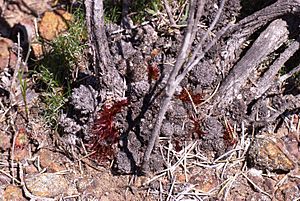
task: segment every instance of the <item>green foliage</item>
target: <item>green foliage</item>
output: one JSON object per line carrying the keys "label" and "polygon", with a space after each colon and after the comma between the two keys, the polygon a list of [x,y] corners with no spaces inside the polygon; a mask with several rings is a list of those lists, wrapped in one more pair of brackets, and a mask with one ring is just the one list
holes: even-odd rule
{"label": "green foliage", "polygon": [[[163,10],[163,4],[162,6],[161,0],[134,0],[131,5],[130,8],[129,12],[134,23],[140,23],[146,20],[146,17],[150,15],[153,16],[157,15],[159,11]],[[119,24],[121,22],[122,12],[122,6],[121,1],[119,2],[113,3],[109,0],[105,0],[107,1],[104,1],[104,9],[105,19],[106,23],[115,23]]]}
{"label": "green foliage", "polygon": [[79,10],[75,10],[74,15],[75,19],[73,23],[70,24],[69,30],[65,33],[59,36],[50,43],[51,49],[45,56],[42,62],[44,66],[50,70],[54,75],[56,80],[62,84],[67,81],[70,76],[70,71],[74,70],[74,69],[79,58],[86,47],[86,42],[88,37],[84,22],[84,16],[83,11]]}
{"label": "green foliage", "polygon": [[38,81],[39,85],[43,87],[42,98],[43,103],[45,103],[44,117],[46,121],[47,122],[54,127],[57,125],[58,115],[59,117],[60,110],[64,105],[71,92],[71,89],[69,84],[69,82],[67,86],[61,86],[55,75],[47,68],[45,66],[41,65],[40,67],[39,65],[39,72],[35,72],[34,76],[35,76]]}
{"label": "green foliage", "polygon": [[132,12],[136,12],[138,14],[134,15],[133,15],[132,19],[134,23],[141,23],[146,20],[146,17],[150,15],[151,16],[156,16],[160,10],[161,11],[163,8],[163,6],[161,0],[140,0],[138,1],[133,1],[132,10]]}
{"label": "green foliage", "polygon": [[121,4],[112,4],[106,1],[104,1],[104,18],[106,23],[115,23],[119,24],[121,22],[121,18],[122,8]]}
{"label": "green foliage", "polygon": [[44,56],[40,61],[37,61],[32,76],[36,78],[37,87],[42,91],[42,100],[45,104],[45,118],[47,122],[56,127],[60,110],[69,96],[71,91],[70,87],[72,80],[71,74],[75,69],[80,58],[81,58],[86,47],[86,43],[88,36],[85,25],[84,13],[83,10],[78,9],[73,12],[74,17],[74,21],[70,23],[68,31],[62,34],[48,44],[50,46]]}

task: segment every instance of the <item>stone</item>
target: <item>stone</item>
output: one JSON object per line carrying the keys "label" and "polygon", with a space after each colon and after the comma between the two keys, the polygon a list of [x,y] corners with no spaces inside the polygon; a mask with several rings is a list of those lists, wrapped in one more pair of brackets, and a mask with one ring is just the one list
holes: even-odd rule
{"label": "stone", "polygon": [[68,25],[67,23],[72,21],[73,17],[72,14],[69,13],[63,10],[57,10],[55,11],[47,11],[42,18],[40,23],[39,24],[39,32],[41,37],[45,39],[50,41],[52,40],[60,34],[68,29]]}
{"label": "stone", "polygon": [[30,175],[25,178],[25,183],[27,188],[33,195],[43,197],[48,197],[52,198],[60,195],[66,192],[67,192],[69,184],[68,183],[64,176],[60,174],[50,173],[42,173],[44,174],[40,174]]}
{"label": "stone", "polygon": [[295,168],[295,164],[294,163],[283,148],[283,144],[281,140],[269,135],[264,135],[260,136],[257,136],[249,150],[248,159],[249,165],[257,168],[263,170],[267,170],[273,172],[288,172],[294,169]]}
{"label": "stone", "polygon": [[14,200],[22,201],[26,201],[27,199],[23,197],[22,189],[19,188],[19,187],[12,185],[8,185],[5,189],[3,193],[3,200],[7,201]]}
{"label": "stone", "polygon": [[218,186],[219,182],[217,177],[216,176],[214,172],[208,169],[204,169],[199,172],[199,173],[192,175],[189,181],[192,184],[196,185],[196,190],[202,192],[208,192],[210,191],[217,186]]}
{"label": "stone", "polygon": [[42,168],[46,168],[48,172],[57,172],[65,170],[65,168],[59,161],[59,159],[62,157],[48,149],[41,149],[39,152],[40,160],[40,164]]}
{"label": "stone", "polygon": [[11,50],[13,46],[13,41],[12,41],[9,39],[0,37],[0,72],[2,72],[4,68],[11,67],[15,67],[17,59],[17,57]]}
{"label": "stone", "polygon": [[8,150],[11,146],[10,140],[11,142],[11,137],[4,132],[2,131],[0,131],[0,150],[4,151]]}
{"label": "stone", "polygon": [[286,183],[281,186],[276,190],[275,195],[274,197],[278,200],[287,201],[291,200],[295,200],[295,198],[299,198],[300,194],[299,187],[298,188],[300,180],[296,181],[290,181]]}
{"label": "stone", "polygon": [[42,44],[38,43],[34,43],[31,45],[32,51],[33,53],[35,58],[38,59],[42,58],[43,54],[43,48]]}

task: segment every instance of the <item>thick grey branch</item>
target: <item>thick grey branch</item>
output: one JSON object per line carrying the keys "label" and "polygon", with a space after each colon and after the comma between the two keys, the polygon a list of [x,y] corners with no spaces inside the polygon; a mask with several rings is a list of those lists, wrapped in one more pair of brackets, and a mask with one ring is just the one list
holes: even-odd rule
{"label": "thick grey branch", "polygon": [[269,25],[266,30],[262,32],[243,58],[238,62],[230,72],[221,85],[214,99],[213,105],[218,104],[222,107],[224,107],[230,103],[239,93],[241,88],[246,82],[250,75],[255,69],[263,60],[266,56],[275,50],[280,46],[287,40],[288,34],[287,25],[285,21],[280,19],[276,20]]}
{"label": "thick grey branch", "polygon": [[299,42],[297,41],[295,41],[291,44],[290,44],[288,48],[282,53],[281,54],[279,58],[269,67],[268,71],[264,73],[263,77],[260,78],[257,83],[255,88],[252,88],[251,91],[253,94],[255,99],[257,99],[261,97],[274,83],[275,81],[275,77],[278,72],[284,64],[299,48]]}
{"label": "thick grey branch", "polygon": [[89,42],[92,47],[95,61],[95,66],[94,68],[97,75],[99,75],[102,83],[109,91],[112,91],[119,95],[122,94],[123,88],[123,81],[115,67],[113,62],[111,58],[110,51],[109,51],[107,38],[105,30],[104,19],[103,0],[85,0],[86,16],[87,25],[89,36]]}

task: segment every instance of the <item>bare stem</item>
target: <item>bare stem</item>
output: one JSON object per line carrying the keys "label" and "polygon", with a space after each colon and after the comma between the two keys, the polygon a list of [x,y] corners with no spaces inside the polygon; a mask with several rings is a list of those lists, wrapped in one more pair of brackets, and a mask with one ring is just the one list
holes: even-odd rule
{"label": "bare stem", "polygon": [[168,0],[163,0],[163,3],[168,16],[170,21],[171,26],[176,26],[176,23],[173,17],[170,6],[169,5]]}
{"label": "bare stem", "polygon": [[[204,0],[190,0],[190,10],[187,29],[186,31],[184,40],[179,54],[177,58],[175,66],[170,75],[166,85],[165,92],[165,96],[163,97],[161,107],[149,140],[149,142],[146,151],[145,150],[142,166],[142,171],[146,173],[149,169],[149,160],[156,141],[157,141],[162,123],[166,112],[175,91],[175,90],[186,75],[195,65],[197,65],[204,56],[217,41],[228,29],[231,25],[226,26],[222,30],[218,32],[217,36],[208,44],[204,50],[202,50],[203,44],[207,38],[209,33],[215,26],[219,19],[225,3],[225,0],[222,0],[220,7],[215,19],[203,37],[200,43],[193,52],[192,57],[188,58],[191,52],[191,47],[195,37],[198,28],[197,25],[202,15],[205,2]],[[180,69],[183,69],[183,72],[179,73]]]}

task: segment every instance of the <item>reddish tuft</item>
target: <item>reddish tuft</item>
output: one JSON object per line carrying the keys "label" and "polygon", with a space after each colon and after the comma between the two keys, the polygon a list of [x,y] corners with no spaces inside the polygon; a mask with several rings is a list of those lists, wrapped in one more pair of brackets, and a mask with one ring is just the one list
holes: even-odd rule
{"label": "reddish tuft", "polygon": [[199,138],[204,135],[207,134],[207,133],[202,130],[201,125],[201,120],[198,120],[200,119],[194,117],[190,117],[191,120],[193,124],[193,133],[196,133],[197,137],[198,138]]}
{"label": "reddish tuft", "polygon": [[225,121],[225,130],[223,136],[223,138],[225,142],[228,146],[232,146],[236,144],[237,142],[237,138],[234,130],[230,123],[226,120]]}
{"label": "reddish tuft", "polygon": [[[202,101],[203,103],[203,95],[201,94],[193,94],[192,91],[182,90],[180,94],[178,95],[176,95],[174,96],[184,102],[191,102],[191,100],[192,99],[195,105],[197,105],[201,103]],[[191,99],[190,98],[189,95],[190,93]]]}
{"label": "reddish tuft", "polygon": [[91,131],[92,139],[89,147],[92,152],[96,152],[92,156],[97,162],[102,163],[112,159],[115,154],[114,145],[118,142],[119,138],[119,132],[115,126],[114,119],[117,113],[121,112],[122,108],[128,104],[128,100],[122,100],[113,104],[112,106],[104,105],[102,111],[98,113],[97,118],[94,122],[93,127],[92,125]]}
{"label": "reddish tuft", "polygon": [[150,65],[152,64],[148,65],[148,77],[149,81],[154,80],[158,80],[159,76],[160,76],[160,72],[158,67],[157,64],[153,63],[155,64]]}

